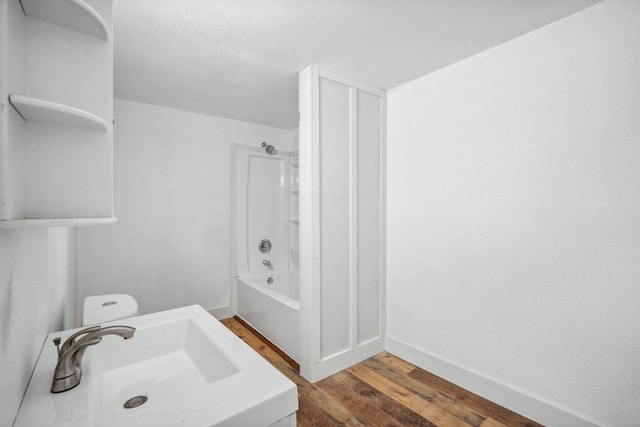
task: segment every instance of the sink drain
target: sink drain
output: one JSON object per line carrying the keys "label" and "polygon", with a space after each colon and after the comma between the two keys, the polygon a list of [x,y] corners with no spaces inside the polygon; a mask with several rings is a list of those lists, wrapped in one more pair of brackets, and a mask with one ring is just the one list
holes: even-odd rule
{"label": "sink drain", "polygon": [[143,395],[139,395],[131,398],[124,403],[124,408],[129,409],[135,408],[142,405],[143,404],[148,400],[148,397]]}

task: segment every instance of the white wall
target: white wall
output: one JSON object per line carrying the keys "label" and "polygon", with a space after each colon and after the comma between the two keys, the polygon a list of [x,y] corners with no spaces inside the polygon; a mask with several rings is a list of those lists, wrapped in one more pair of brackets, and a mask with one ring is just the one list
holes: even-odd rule
{"label": "white wall", "polygon": [[[388,92],[388,279],[387,332],[389,343],[422,361],[439,361],[517,391],[601,425],[636,426],[640,416],[640,140],[640,3],[636,0],[607,0],[589,9]],[[529,412],[550,425],[561,425],[550,417],[526,406],[521,412]]]}
{"label": "white wall", "polygon": [[47,332],[74,327],[76,318],[75,253],[75,233],[73,229],[60,228],[42,229],[28,229],[0,230],[0,416],[0,427],[7,427],[12,424]]}
{"label": "white wall", "polygon": [[231,147],[232,143],[259,146],[263,140],[282,150],[291,150],[294,144],[294,132],[146,104],[115,99],[114,164],[115,216],[119,218],[116,225],[78,230],[78,280],[80,296],[110,293],[129,293],[137,299],[142,314],[191,304],[200,304],[206,309],[221,309],[228,311],[230,305]]}

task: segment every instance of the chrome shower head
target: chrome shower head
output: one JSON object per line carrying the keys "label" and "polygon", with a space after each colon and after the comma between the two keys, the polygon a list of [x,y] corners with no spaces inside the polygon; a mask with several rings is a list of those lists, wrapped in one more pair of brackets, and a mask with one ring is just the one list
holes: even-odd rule
{"label": "chrome shower head", "polygon": [[273,155],[275,152],[276,151],[273,145],[267,145],[267,143],[263,141],[262,146],[264,148],[265,148],[266,153],[270,155]]}

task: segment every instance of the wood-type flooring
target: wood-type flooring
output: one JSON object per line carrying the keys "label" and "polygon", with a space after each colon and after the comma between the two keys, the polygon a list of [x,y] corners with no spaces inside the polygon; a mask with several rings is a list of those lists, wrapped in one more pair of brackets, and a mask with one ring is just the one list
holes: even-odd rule
{"label": "wood-type flooring", "polygon": [[313,384],[301,377],[296,369],[280,354],[274,350],[269,342],[236,317],[221,321],[226,326],[297,385],[299,400],[297,419],[298,426],[382,426],[386,427],[419,426],[499,427],[504,426],[537,427],[541,425],[459,387],[413,365],[389,353],[381,353],[356,365]]}

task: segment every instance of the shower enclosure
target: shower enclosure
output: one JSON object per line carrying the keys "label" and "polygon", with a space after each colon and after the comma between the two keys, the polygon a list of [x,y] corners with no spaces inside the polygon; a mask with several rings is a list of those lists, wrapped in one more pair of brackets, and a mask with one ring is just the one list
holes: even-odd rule
{"label": "shower enclosure", "polygon": [[385,189],[386,129],[386,95],[384,91],[310,65],[299,73],[299,113],[298,151],[294,153],[279,152],[276,145],[256,143],[254,148],[236,146],[237,182],[234,186],[237,198],[235,218],[237,222],[233,265],[234,271],[232,311],[299,362],[301,375],[311,382],[315,382],[383,351],[385,347],[386,205]]}
{"label": "shower enclosure", "polygon": [[272,145],[262,143],[262,149],[237,145],[236,150],[236,271],[234,312],[241,318],[295,360],[299,360],[299,334],[300,328],[299,309],[298,262],[298,162],[297,153],[279,151]]}

